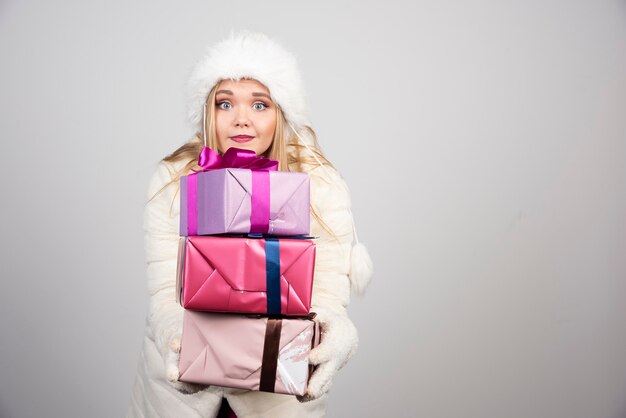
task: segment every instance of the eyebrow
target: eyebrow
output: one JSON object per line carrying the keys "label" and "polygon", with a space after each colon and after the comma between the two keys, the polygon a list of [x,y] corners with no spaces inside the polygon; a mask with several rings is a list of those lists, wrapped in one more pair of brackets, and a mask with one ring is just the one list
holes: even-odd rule
{"label": "eyebrow", "polygon": [[[271,97],[265,93],[259,92],[253,92],[252,95],[253,96],[255,97],[262,96],[266,97],[271,100]],[[233,92],[230,90],[218,90],[216,93],[216,95],[222,93],[233,95]]]}

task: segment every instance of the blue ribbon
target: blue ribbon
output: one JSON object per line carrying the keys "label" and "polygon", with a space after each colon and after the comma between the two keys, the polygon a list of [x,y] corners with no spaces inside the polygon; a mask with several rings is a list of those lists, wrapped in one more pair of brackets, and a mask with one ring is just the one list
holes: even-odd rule
{"label": "blue ribbon", "polygon": [[280,255],[279,242],[277,238],[266,238],[265,242],[266,262],[266,282],[267,304],[267,314],[273,314],[280,315],[281,311],[280,288]]}

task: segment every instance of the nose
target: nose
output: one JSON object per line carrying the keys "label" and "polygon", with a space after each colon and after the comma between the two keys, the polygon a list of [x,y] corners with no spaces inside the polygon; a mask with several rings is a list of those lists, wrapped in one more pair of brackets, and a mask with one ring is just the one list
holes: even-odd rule
{"label": "nose", "polygon": [[240,127],[245,126],[245,127],[249,126],[250,121],[248,115],[247,111],[244,107],[240,107],[240,108],[234,119],[235,125],[235,126]]}

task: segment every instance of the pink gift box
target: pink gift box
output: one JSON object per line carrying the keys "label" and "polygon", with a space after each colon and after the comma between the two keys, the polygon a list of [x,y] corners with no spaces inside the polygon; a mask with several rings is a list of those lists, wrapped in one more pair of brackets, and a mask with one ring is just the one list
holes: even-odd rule
{"label": "pink gift box", "polygon": [[250,238],[199,236],[181,237],[179,247],[177,281],[177,295],[179,303],[186,309],[205,311],[267,314],[291,316],[307,315],[310,311],[315,262],[315,244],[311,240],[288,238]]}
{"label": "pink gift box", "polygon": [[308,173],[294,172],[254,170],[239,168],[223,168],[181,176],[180,181],[181,198],[180,203],[180,236],[211,235],[229,233],[255,233],[282,236],[309,235],[310,229],[310,179]]}
{"label": "pink gift box", "polygon": [[266,317],[219,313],[214,313],[185,310],[184,315],[179,367],[180,373],[179,380],[192,383],[296,395],[303,395],[306,389],[310,371],[308,356],[311,349],[320,342],[319,324],[310,318],[289,318],[275,319]]}

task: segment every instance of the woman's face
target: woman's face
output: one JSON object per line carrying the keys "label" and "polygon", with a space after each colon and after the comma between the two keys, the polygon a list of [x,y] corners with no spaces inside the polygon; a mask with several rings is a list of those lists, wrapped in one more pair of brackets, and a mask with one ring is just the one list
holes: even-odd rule
{"label": "woman's face", "polygon": [[218,147],[220,152],[224,153],[231,147],[253,150],[258,156],[265,153],[271,145],[273,140],[276,124],[277,113],[275,103],[271,100],[269,90],[262,84],[256,80],[250,79],[241,79],[236,81],[224,80],[219,83],[215,97],[215,119]]}

